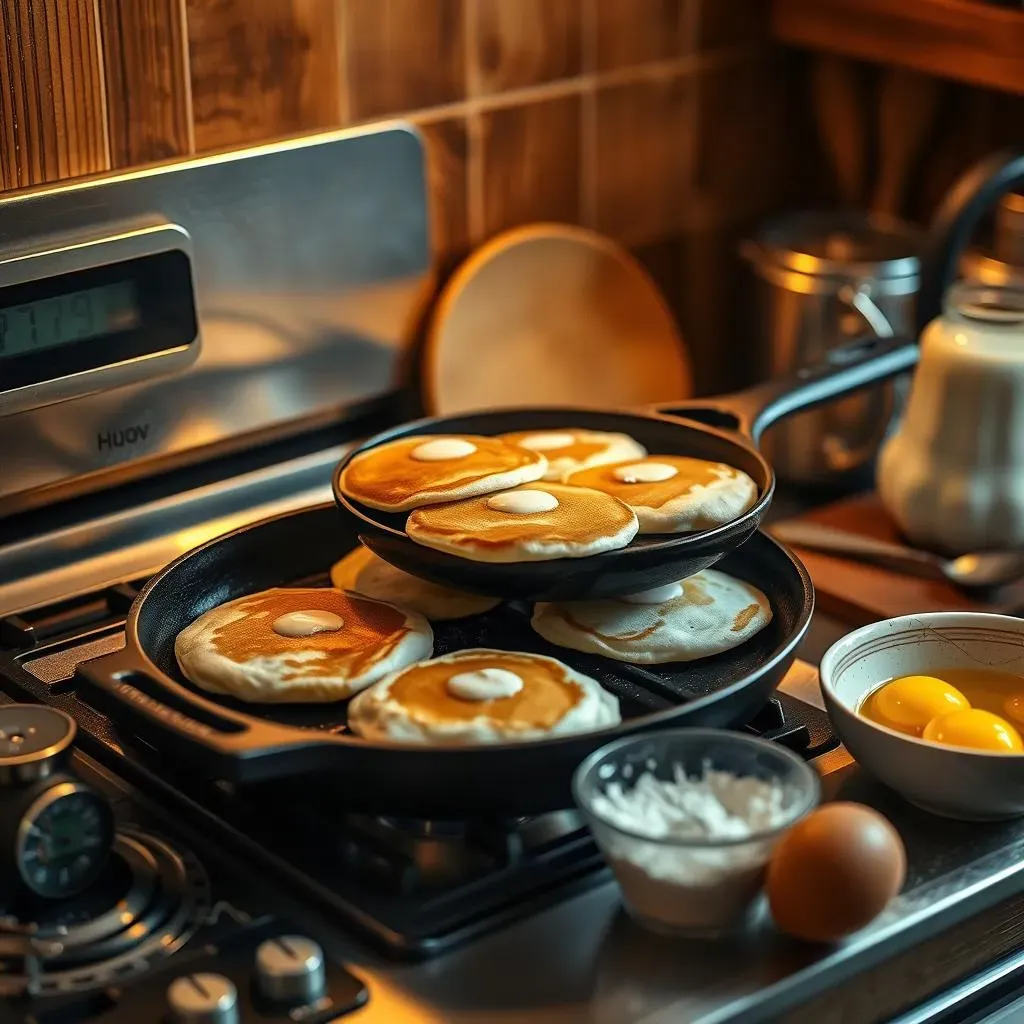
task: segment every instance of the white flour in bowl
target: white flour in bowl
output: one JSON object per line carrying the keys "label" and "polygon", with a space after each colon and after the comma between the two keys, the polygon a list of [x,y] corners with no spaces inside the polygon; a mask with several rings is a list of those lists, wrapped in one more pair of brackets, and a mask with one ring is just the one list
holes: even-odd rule
{"label": "white flour in bowl", "polygon": [[[718,932],[741,920],[761,888],[764,870],[778,835],[742,842],[750,836],[779,829],[791,818],[785,786],[779,781],[736,776],[726,771],[707,770],[702,778],[687,778],[685,771],[677,766],[672,780],[660,780],[646,771],[629,790],[614,781],[591,800],[591,809],[600,822],[594,824],[595,836],[613,865],[627,903],[644,922],[676,931]],[[732,845],[715,845],[718,839]]]}

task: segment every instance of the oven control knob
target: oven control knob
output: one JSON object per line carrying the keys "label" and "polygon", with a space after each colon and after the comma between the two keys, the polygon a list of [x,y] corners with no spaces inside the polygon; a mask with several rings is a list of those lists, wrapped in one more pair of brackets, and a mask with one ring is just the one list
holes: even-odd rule
{"label": "oven control knob", "polygon": [[225,977],[210,973],[197,973],[181,977],[172,982],[167,991],[167,1001],[172,1024],[239,1024],[238,994],[235,985]]}
{"label": "oven control knob", "polygon": [[268,1000],[290,1004],[309,1004],[317,1001],[324,996],[326,989],[326,975],[323,951],[317,943],[307,937],[295,935],[286,935],[264,941],[258,948],[256,954],[257,981],[260,991]]}

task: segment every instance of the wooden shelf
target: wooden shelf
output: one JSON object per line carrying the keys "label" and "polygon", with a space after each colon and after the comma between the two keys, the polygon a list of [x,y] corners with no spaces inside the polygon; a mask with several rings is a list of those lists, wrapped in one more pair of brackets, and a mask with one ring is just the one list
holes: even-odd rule
{"label": "wooden shelf", "polygon": [[943,78],[1024,95],[1024,8],[998,6],[975,0],[772,0],[772,26],[774,37],[789,44],[885,64],[904,66]]}

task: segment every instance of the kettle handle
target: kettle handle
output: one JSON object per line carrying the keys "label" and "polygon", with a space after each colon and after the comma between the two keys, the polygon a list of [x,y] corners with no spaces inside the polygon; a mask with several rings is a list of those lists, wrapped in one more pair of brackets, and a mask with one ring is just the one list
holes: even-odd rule
{"label": "kettle handle", "polygon": [[945,196],[927,232],[921,253],[920,287],[915,308],[915,333],[919,337],[926,325],[942,313],[943,297],[956,278],[961,256],[980,220],[998,201],[1003,194],[1024,183],[1024,151],[1004,150],[988,155],[968,170]]}

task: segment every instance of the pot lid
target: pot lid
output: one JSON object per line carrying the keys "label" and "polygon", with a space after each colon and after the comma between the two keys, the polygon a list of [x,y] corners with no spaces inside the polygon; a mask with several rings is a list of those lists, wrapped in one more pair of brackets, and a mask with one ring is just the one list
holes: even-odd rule
{"label": "pot lid", "polygon": [[756,241],[766,261],[808,274],[824,276],[888,278],[916,277],[919,271],[918,253],[922,234],[913,226],[897,220],[857,211],[810,211],[786,216],[765,225],[757,235]]}

